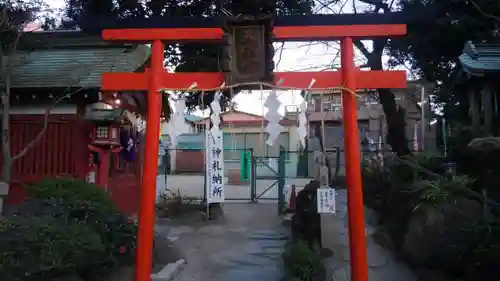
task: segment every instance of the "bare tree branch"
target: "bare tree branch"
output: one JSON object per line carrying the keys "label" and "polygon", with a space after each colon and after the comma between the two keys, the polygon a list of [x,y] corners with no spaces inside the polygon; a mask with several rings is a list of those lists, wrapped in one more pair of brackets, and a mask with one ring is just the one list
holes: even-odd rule
{"label": "bare tree branch", "polygon": [[493,19],[499,21],[500,21],[500,17],[487,13],[479,6],[475,0],[470,0],[470,1],[475,8],[484,16],[488,18]]}
{"label": "bare tree branch", "polygon": [[356,47],[363,55],[368,60],[370,60],[371,54],[371,53],[361,41],[362,40],[354,40],[353,43]]}
{"label": "bare tree branch", "polygon": [[[69,98],[78,93],[85,89],[84,88],[80,88],[76,90],[54,100],[51,104],[46,110],[44,114],[43,128],[37,135],[37,136],[28,143],[19,153],[12,157],[12,162],[13,162],[22,157],[33,147],[42,139],[44,135],[48,128],[49,123],[48,120],[52,109],[56,107],[63,99]],[[108,71],[111,71],[114,67],[116,63],[113,63]],[[78,75],[79,80],[85,74],[80,74],[82,75]],[[105,60],[104,58],[100,64],[102,64]],[[119,60],[119,57],[114,61]],[[68,85],[68,90],[70,87]],[[121,50],[124,51],[126,50]]]}
{"label": "bare tree branch", "polygon": [[280,47],[278,48],[279,50],[278,60],[275,65],[277,66],[275,67],[278,67],[281,61],[284,49],[285,42],[282,42]]}
{"label": "bare tree branch", "polygon": [[67,98],[69,98],[75,94],[82,91],[84,89],[82,88],[67,94],[53,101],[53,102],[46,110],[44,116],[43,126],[42,130],[38,133],[36,137],[29,142],[21,151],[14,156],[12,156],[12,162],[13,162],[24,156],[27,152],[39,142],[43,137],[48,128],[49,123],[48,121],[50,114],[51,111],[58,103]]}

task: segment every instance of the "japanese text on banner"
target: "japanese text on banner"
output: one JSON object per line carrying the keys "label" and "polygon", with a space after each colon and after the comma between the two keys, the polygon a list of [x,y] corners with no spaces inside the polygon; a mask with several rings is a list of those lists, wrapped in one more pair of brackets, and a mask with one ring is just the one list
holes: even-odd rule
{"label": "japanese text on banner", "polygon": [[207,134],[206,157],[207,164],[206,171],[207,193],[206,195],[208,203],[220,203],[224,202],[225,198],[224,189],[224,164],[223,145],[222,132],[213,132],[208,131]]}

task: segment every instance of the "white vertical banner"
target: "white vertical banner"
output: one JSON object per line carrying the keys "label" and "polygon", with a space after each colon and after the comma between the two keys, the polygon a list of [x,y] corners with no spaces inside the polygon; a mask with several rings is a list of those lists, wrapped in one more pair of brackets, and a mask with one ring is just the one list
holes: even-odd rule
{"label": "white vertical banner", "polygon": [[326,186],[326,187],[319,188],[317,191],[317,205],[318,213],[323,214],[334,214],[336,211],[335,193],[335,189],[330,188]]}
{"label": "white vertical banner", "polygon": [[222,131],[218,130],[207,130],[206,163],[207,166],[206,169],[207,194],[206,195],[208,203],[223,203],[225,199],[224,186],[224,157],[223,140]]}

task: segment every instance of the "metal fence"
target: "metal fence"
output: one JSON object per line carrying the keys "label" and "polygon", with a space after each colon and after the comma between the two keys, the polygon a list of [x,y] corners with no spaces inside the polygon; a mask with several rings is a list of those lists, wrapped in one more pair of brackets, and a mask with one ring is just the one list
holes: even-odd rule
{"label": "metal fence", "polygon": [[[286,151],[285,163],[286,175],[287,178],[309,178],[313,177],[314,165],[315,159],[314,161],[313,151]],[[332,171],[332,176],[339,175],[344,175],[345,171],[344,167],[345,165],[345,151],[340,148],[326,149],[326,158],[331,171]],[[393,153],[389,150],[361,150],[361,161],[386,156]]]}
{"label": "metal fence", "polygon": [[[204,175],[205,171],[205,153],[204,149],[168,149],[165,154],[159,158],[159,174],[181,174]],[[242,157],[251,157],[249,160],[256,156],[255,167],[255,173],[258,178],[275,177],[275,173],[278,169],[279,157],[273,157],[254,155],[253,149],[224,149],[224,176],[229,176],[232,171],[240,171],[243,167]],[[297,151],[284,150],[285,173],[285,177],[290,178],[309,178],[313,176],[313,170],[314,164],[313,151]],[[326,150],[326,156],[330,168],[340,175],[344,175],[345,153],[343,149],[338,147]],[[361,151],[361,155],[362,161],[376,157],[386,156],[393,153],[389,150],[370,150],[366,149]]]}
{"label": "metal fence", "polygon": [[[314,165],[313,151],[289,151],[282,148],[279,157],[255,156],[252,149],[226,149],[224,153],[231,153],[231,157],[225,158],[224,165],[225,196],[227,201],[235,201],[257,202],[263,200],[272,200],[278,202],[278,209],[282,210],[284,199],[283,191],[286,185],[296,185],[299,189],[309,182],[313,175]],[[163,160],[165,170],[157,178],[158,195],[165,192],[180,192],[182,196],[200,200],[204,198],[206,185],[205,172],[205,149],[177,149],[168,151]],[[327,157],[331,170],[331,177],[344,175],[344,151],[339,148],[327,150]],[[391,151],[380,151],[366,150],[362,152],[363,160],[373,157],[383,157]]]}
{"label": "metal fence", "polygon": [[[159,172],[161,174],[184,174],[203,175],[205,172],[205,149],[167,149],[165,155],[160,157],[159,161],[160,165]],[[240,170],[243,161],[242,157],[248,157],[248,155],[253,156],[253,149],[224,149],[224,175],[227,177],[232,170]]]}

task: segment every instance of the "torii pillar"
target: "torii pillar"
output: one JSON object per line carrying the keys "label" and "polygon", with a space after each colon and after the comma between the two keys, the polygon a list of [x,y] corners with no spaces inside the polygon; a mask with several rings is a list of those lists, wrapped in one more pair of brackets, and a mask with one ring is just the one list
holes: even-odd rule
{"label": "torii pillar", "polygon": [[[296,72],[274,73],[274,82],[282,81],[281,87],[307,88],[313,78],[316,82],[311,89],[342,88],[346,171],[347,179],[351,281],[368,281],[368,275],[363,197],[362,192],[360,144],[358,132],[357,107],[357,100],[353,92],[359,89],[396,88],[406,88],[406,73],[402,71],[361,71],[354,66],[354,52],[353,39],[363,39],[396,35],[405,35],[406,25],[381,25],[307,26],[276,26],[273,31],[275,41],[334,40],[341,40],[341,57],[342,67],[341,71],[321,72]],[[152,42],[151,66],[143,73],[103,73],[102,78],[102,91],[148,91],[148,101],[145,150],[140,205],[138,242],[135,275],[135,281],[149,281],[152,267],[152,250],[154,234],[157,162],[161,107],[160,89],[187,89],[196,81],[198,91],[217,89],[226,80],[223,73],[167,73],[163,66],[164,56],[164,42],[222,40],[224,31],[220,28],[151,28],[149,29],[111,29],[103,31],[103,39],[108,40],[135,42]]]}

